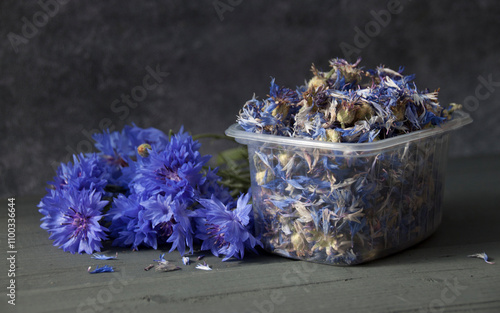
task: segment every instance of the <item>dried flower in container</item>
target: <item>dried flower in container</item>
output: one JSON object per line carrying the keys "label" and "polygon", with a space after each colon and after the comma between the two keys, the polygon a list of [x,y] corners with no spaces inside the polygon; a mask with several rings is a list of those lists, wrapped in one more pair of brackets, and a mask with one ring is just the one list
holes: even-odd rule
{"label": "dried flower in container", "polygon": [[[256,231],[267,250],[288,257],[341,265],[362,263],[403,249],[427,237],[440,223],[443,186],[448,134],[438,129],[452,121],[459,106],[453,105],[445,109],[438,104],[437,91],[419,90],[413,82],[414,75],[404,75],[402,69],[395,71],[382,66],[372,70],[365,70],[358,67],[360,60],[352,65],[341,59],[332,59],[330,72],[322,72],[313,67],[314,76],[307,85],[294,90],[279,86],[272,80],[268,99],[260,100],[254,98],[245,103],[237,119],[240,128],[230,127],[226,133],[244,143],[248,144]],[[471,120],[461,115],[462,119],[455,127],[463,126]]]}

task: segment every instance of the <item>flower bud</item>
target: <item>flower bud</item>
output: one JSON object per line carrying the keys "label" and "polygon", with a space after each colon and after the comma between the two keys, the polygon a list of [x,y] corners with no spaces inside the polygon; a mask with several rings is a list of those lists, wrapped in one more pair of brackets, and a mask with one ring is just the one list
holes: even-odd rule
{"label": "flower bud", "polygon": [[149,151],[147,151],[152,149],[151,145],[145,143],[138,146],[137,150],[140,156],[143,157],[148,157],[149,155]]}
{"label": "flower bud", "polygon": [[356,111],[353,109],[348,109],[350,108],[346,106],[343,106],[338,110],[337,115],[337,120],[341,123],[344,128],[346,124],[351,124],[354,120],[356,115]]}
{"label": "flower bud", "polygon": [[332,142],[341,142],[341,136],[340,132],[337,131],[333,129],[326,129],[326,137],[327,141]]}

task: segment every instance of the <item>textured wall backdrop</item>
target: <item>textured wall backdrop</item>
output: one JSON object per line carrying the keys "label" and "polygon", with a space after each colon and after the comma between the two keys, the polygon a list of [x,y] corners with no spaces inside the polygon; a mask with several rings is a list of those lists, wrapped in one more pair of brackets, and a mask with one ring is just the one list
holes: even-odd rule
{"label": "textured wall backdrop", "polygon": [[[476,122],[454,134],[450,153],[452,157],[499,153],[500,70],[500,3],[496,0],[461,1],[450,0],[436,1],[397,0],[313,1],[218,0],[214,1],[153,0],[135,1],[112,0],[105,1],[51,0],[30,1],[2,0],[0,4],[0,95],[1,121],[0,196],[41,194],[54,173],[53,165],[68,160],[71,153],[89,151],[89,135],[103,127],[119,129],[133,122],[139,126],[178,130],[181,125],[194,134],[209,132],[221,133],[233,122],[243,103],[255,93],[262,98],[267,94],[271,75],[276,78],[278,84],[294,87],[303,83],[312,62],[324,69],[332,57],[363,58],[362,65],[371,68],[381,64],[396,68],[404,64],[407,73],[417,73],[417,87],[441,88],[441,103],[462,102]],[[213,154],[222,146],[204,142],[204,152]]]}

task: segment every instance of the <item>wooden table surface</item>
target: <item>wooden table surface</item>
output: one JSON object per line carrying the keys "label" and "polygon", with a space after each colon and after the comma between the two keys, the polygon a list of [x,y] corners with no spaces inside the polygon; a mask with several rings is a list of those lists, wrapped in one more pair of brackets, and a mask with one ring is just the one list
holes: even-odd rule
{"label": "wooden table surface", "polygon": [[[194,265],[184,266],[177,252],[165,255],[166,259],[178,264],[182,269],[174,272],[145,271],[144,268],[162,253],[169,251],[166,246],[157,250],[145,249],[137,251],[107,247],[105,253],[109,255],[118,252],[118,260],[96,261],[88,255],[72,255],[52,246],[47,233],[39,227],[41,215],[36,211],[40,196],[16,198],[15,306],[8,304],[9,283],[8,272],[10,264],[7,242],[7,199],[2,199],[3,212],[0,217],[1,244],[4,254],[1,273],[3,290],[0,305],[0,312],[206,312],[477,312],[500,312],[500,157],[485,157],[450,160],[448,164],[443,221],[437,232],[424,242],[402,252],[364,265],[341,267],[291,260],[261,252],[258,256],[251,255],[243,260],[224,262],[208,253],[204,260],[213,267],[212,271],[197,270]],[[116,273],[88,274],[87,267],[105,264],[114,265]],[[494,266],[466,255],[485,252],[498,262]]]}

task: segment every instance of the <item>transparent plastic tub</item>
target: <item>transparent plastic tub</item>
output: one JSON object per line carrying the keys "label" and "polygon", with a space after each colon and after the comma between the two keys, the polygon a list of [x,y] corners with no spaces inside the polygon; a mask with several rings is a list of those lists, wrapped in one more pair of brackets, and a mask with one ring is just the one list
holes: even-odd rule
{"label": "transparent plastic tub", "polygon": [[433,233],[441,222],[444,181],[450,132],[473,121],[467,113],[456,111],[453,118],[440,126],[370,143],[333,143],[246,132],[235,123],[225,131],[227,135],[248,146],[256,236],[260,237],[266,251],[291,258],[337,265],[353,265],[380,258],[407,248],[421,241]]}

